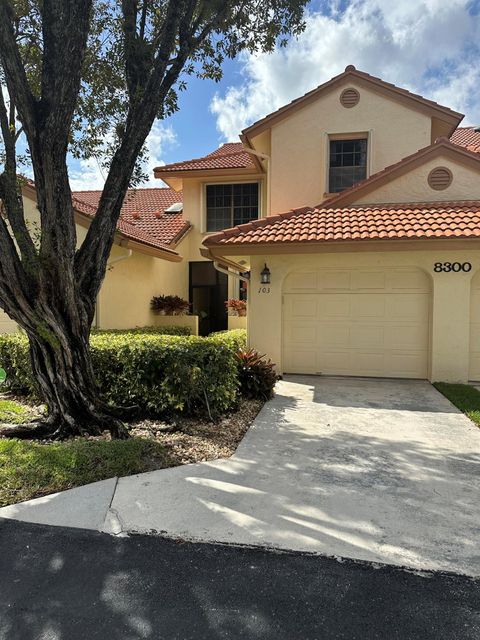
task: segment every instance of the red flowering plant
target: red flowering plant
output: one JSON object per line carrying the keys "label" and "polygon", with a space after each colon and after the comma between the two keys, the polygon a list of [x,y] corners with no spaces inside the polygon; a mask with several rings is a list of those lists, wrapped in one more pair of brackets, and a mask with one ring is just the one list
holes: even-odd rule
{"label": "red flowering plant", "polygon": [[231,312],[231,315],[244,316],[246,315],[247,305],[246,301],[238,299],[230,299],[225,302],[228,311]]}

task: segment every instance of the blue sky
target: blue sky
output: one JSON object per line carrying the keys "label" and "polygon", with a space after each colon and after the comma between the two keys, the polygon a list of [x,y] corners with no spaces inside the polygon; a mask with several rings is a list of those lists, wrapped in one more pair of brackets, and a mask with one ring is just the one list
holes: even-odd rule
{"label": "blue sky", "polygon": [[[349,64],[465,113],[465,124],[480,124],[480,0],[347,0],[316,0],[310,3],[306,18],[307,28],[299,38],[291,41],[287,47],[269,54],[245,55],[225,64],[223,80],[219,83],[189,78],[187,90],[180,95],[180,111],[163,122],[156,123],[149,140],[150,170],[156,165],[201,156],[229,140],[237,140],[242,128],[342,71]],[[102,177],[95,162],[71,162],[70,171],[73,188],[101,188]],[[149,187],[159,183],[152,178]]]}

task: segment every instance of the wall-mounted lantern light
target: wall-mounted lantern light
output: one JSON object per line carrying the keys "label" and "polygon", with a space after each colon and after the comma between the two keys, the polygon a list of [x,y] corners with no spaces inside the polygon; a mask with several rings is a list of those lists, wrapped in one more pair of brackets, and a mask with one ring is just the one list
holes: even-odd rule
{"label": "wall-mounted lantern light", "polygon": [[261,284],[270,284],[270,271],[266,264],[265,264],[264,268],[261,272]]}

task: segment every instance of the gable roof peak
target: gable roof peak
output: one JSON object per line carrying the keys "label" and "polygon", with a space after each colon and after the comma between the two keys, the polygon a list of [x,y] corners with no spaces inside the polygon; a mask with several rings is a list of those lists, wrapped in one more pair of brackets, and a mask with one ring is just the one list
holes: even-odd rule
{"label": "gable roof peak", "polygon": [[455,111],[434,101],[388,82],[358,69],[352,64],[348,64],[344,71],[324,83],[257,121],[243,130],[242,135],[246,140],[259,134],[284,118],[293,111],[303,107],[316,100],[319,94],[332,90],[336,85],[341,85],[350,78],[359,84],[369,88],[379,93],[384,93],[397,100],[406,103],[412,108],[425,112],[448,123],[451,127],[451,133],[455,130],[465,115]]}

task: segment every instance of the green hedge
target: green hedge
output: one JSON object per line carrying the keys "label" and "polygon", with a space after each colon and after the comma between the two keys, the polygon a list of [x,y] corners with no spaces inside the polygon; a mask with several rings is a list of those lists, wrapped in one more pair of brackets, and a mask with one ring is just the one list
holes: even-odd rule
{"label": "green hedge", "polygon": [[92,335],[108,334],[123,335],[143,335],[147,334],[164,335],[179,335],[186,336],[191,335],[191,331],[189,327],[179,326],[175,326],[152,326],[140,327],[129,329],[101,330],[96,329],[92,330]]}
{"label": "green hedge", "polygon": [[[175,411],[192,412],[209,410],[216,415],[231,408],[236,400],[239,384],[237,365],[235,354],[238,348],[244,348],[246,341],[245,331],[233,331],[213,335],[207,338],[188,336],[169,336],[156,333],[118,332],[94,332],[90,341],[94,369],[103,398],[119,406],[138,405],[142,410],[158,414]],[[5,335],[0,335],[0,364],[7,372],[6,386],[13,391],[37,395],[28,354],[28,339],[22,334]]]}

